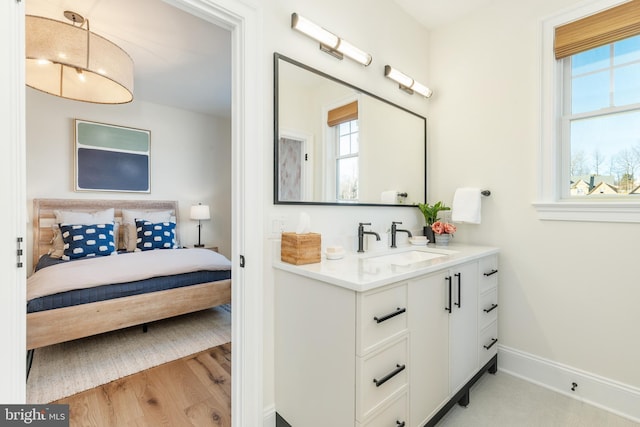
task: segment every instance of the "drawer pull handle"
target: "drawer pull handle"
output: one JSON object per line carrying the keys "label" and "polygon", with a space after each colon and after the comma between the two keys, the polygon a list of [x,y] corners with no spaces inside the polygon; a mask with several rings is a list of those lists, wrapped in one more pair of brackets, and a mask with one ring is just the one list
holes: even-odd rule
{"label": "drawer pull handle", "polygon": [[396,422],[397,426],[398,427],[405,427],[405,423],[403,420],[402,422],[397,420]]}
{"label": "drawer pull handle", "polygon": [[401,372],[406,368],[406,365],[400,365],[396,364],[396,369],[379,380],[373,379],[374,384],[375,383],[376,387],[379,387],[386,382]]}
{"label": "drawer pull handle", "polygon": [[399,315],[406,312],[406,308],[400,308],[398,307],[395,312],[385,315],[381,317],[377,317],[377,316],[373,318],[377,323],[380,323]]}
{"label": "drawer pull handle", "polygon": [[487,313],[491,312],[492,311],[498,307],[498,304],[493,303],[491,307],[487,309],[483,309],[484,312]]}
{"label": "drawer pull handle", "polygon": [[487,277],[495,274],[499,271],[496,269],[494,269],[487,273],[483,273],[485,274],[483,275]]}
{"label": "drawer pull handle", "polygon": [[488,345],[484,345],[483,347],[487,350],[488,350],[498,342],[498,340],[497,338],[493,338],[491,343]]}

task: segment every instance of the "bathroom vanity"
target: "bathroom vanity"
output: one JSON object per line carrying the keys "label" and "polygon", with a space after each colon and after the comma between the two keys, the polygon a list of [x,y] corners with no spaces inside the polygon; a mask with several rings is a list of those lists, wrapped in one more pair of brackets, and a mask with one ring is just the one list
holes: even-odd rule
{"label": "bathroom vanity", "polygon": [[298,427],[354,426],[361,427],[433,426],[456,402],[465,405],[469,402],[469,388],[486,370],[495,373],[497,366],[498,248],[454,244],[446,249],[430,246],[405,246],[382,253],[353,254],[339,260],[323,260],[319,263],[300,266],[275,261],[275,396],[278,425]]}

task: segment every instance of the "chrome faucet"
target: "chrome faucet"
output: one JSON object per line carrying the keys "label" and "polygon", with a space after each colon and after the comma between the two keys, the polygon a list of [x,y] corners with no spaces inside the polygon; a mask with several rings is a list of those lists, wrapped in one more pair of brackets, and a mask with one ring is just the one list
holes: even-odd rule
{"label": "chrome faucet", "polygon": [[371,231],[365,231],[364,228],[365,225],[371,225],[371,223],[359,223],[358,232],[358,251],[356,251],[360,253],[364,252],[363,246],[364,240],[364,235],[367,234],[376,236],[376,240],[380,242],[381,239],[378,233]]}
{"label": "chrome faucet", "polygon": [[408,234],[408,237],[412,237],[412,233],[408,230],[400,229],[397,228],[397,224],[402,224],[402,222],[397,222],[393,221],[391,227],[391,248],[396,248],[396,233],[399,232],[404,232]]}

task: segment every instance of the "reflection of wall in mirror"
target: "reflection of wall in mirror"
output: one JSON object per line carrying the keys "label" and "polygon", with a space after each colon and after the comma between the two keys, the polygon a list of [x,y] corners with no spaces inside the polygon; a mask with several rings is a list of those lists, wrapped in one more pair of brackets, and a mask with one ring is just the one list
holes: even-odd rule
{"label": "reflection of wall in mirror", "polygon": [[[381,201],[381,195],[384,191],[393,190],[408,194],[405,202],[410,204],[422,202],[425,192],[425,184],[424,169],[425,165],[424,122],[422,118],[415,116],[395,107],[369,97],[362,97],[359,114],[360,126],[360,195],[362,200]],[[399,198],[398,202],[402,202],[404,198]],[[368,142],[375,141],[374,145]]]}

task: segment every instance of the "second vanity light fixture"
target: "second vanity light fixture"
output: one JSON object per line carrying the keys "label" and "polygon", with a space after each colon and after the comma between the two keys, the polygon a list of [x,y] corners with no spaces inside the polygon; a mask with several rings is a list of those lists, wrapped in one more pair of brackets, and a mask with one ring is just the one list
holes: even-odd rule
{"label": "second vanity light fixture", "polygon": [[431,97],[433,92],[429,88],[394,68],[389,65],[385,65],[384,76],[398,83],[401,89],[411,94],[417,93],[427,98]]}
{"label": "second vanity light fixture", "polygon": [[291,20],[291,28],[304,34],[320,43],[320,49],[329,54],[340,59],[346,56],[367,67],[372,61],[372,56],[332,33],[296,13],[292,13]]}

